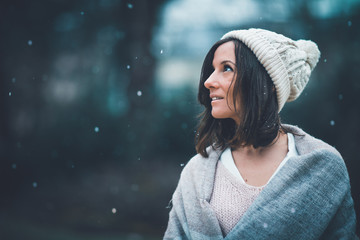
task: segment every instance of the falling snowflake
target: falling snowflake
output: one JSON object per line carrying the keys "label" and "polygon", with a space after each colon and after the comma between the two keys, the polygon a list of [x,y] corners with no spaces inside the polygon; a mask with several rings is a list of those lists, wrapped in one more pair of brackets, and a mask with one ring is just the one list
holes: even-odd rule
{"label": "falling snowflake", "polygon": [[163,54],[163,50],[161,48],[160,53],[161,54]]}
{"label": "falling snowflake", "polygon": [[127,6],[130,10],[131,9],[133,8],[133,4],[129,3],[128,2]]}
{"label": "falling snowflake", "polygon": [[180,166],[182,167],[186,164],[183,163],[181,163]]}
{"label": "falling snowflake", "polygon": [[81,11],[80,14],[83,15],[84,15],[84,11]]}
{"label": "falling snowflake", "polygon": [[33,182],[33,184],[32,184],[35,189],[38,185],[37,182]]}
{"label": "falling snowflake", "polygon": [[31,46],[32,46],[33,43],[32,40],[28,40],[28,45]]}
{"label": "falling snowflake", "polygon": [[295,211],[295,208],[291,208],[291,213],[295,213],[296,209]]}
{"label": "falling snowflake", "polygon": [[351,27],[352,25],[352,21],[348,21],[347,25],[349,26],[347,27]]}
{"label": "falling snowflake", "polygon": [[266,228],[268,227],[268,224],[267,223],[263,223],[263,227]]}
{"label": "falling snowflake", "polygon": [[94,129],[94,130],[97,134],[99,131],[99,127],[96,126]]}
{"label": "falling snowflake", "polygon": [[335,125],[335,121],[333,120],[331,120],[330,123],[331,126],[334,126]]}
{"label": "falling snowflake", "polygon": [[132,67],[129,65],[127,65],[126,68],[129,69]]}
{"label": "falling snowflake", "polygon": [[142,96],[142,91],[138,90],[140,91],[137,91],[137,96],[140,96],[138,97]]}
{"label": "falling snowflake", "polygon": [[12,96],[12,92],[9,92],[9,96]]}
{"label": "falling snowflake", "polygon": [[112,208],[112,212],[114,215],[117,211],[116,208]]}

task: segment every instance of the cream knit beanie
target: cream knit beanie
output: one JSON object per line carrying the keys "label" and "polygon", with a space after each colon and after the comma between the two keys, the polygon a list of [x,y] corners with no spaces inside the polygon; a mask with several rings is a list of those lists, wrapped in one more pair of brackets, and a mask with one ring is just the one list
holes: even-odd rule
{"label": "cream knit beanie", "polygon": [[235,38],[239,40],[252,50],[255,55],[265,68],[272,80],[276,89],[279,108],[279,113],[285,103],[295,100],[302,92],[309,80],[310,75],[317,63],[320,56],[320,52],[316,44],[312,41],[302,40],[295,41],[282,35],[267,30],[259,29],[250,29],[246,30],[237,30],[226,33],[222,38]]}

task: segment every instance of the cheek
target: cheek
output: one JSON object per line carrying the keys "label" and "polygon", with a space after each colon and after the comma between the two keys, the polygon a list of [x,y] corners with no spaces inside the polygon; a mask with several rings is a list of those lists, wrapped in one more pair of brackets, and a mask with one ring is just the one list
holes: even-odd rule
{"label": "cheek", "polygon": [[234,103],[234,97],[232,91],[231,93],[229,93],[228,101],[228,105],[229,105],[232,111],[235,111],[239,113],[240,112],[242,107],[243,107],[242,104],[241,98],[240,94],[237,94],[235,97],[236,97],[236,101]]}
{"label": "cheek", "polygon": [[[233,109],[234,105],[234,98],[233,93],[233,89],[232,85],[229,89],[229,90],[227,94],[227,99],[228,105],[232,107]],[[237,95],[236,97],[238,97]],[[238,100],[237,102],[239,102]],[[237,105],[238,107],[238,104]]]}

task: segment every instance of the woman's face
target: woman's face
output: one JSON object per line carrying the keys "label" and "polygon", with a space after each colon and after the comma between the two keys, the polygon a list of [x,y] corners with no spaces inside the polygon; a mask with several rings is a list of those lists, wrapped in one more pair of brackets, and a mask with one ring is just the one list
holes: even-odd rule
{"label": "woman's face", "polygon": [[230,41],[221,45],[216,49],[212,63],[214,71],[204,83],[204,85],[210,92],[212,111],[211,113],[214,118],[219,119],[232,118],[237,124],[241,123],[239,117],[235,110],[233,99],[233,88],[234,84],[231,84],[233,79],[235,79],[236,75],[236,70],[235,47],[234,42]]}

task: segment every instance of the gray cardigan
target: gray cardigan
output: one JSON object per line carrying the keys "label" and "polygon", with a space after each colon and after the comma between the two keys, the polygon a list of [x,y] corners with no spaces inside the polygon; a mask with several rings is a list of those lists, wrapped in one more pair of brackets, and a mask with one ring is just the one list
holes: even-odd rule
{"label": "gray cardigan", "polygon": [[[295,134],[295,143],[299,156],[290,158],[263,190],[237,224],[225,238],[226,239],[307,239],[357,239],[355,232],[356,218],[350,188],[349,177],[344,161],[336,149],[321,141],[307,134],[297,127],[287,125]],[[209,158],[205,158],[198,154],[189,161],[183,170],[177,187],[172,198],[172,208],[170,212],[168,226],[163,239],[224,239],[215,214],[209,203],[213,188],[216,166],[221,152],[208,147]]]}

